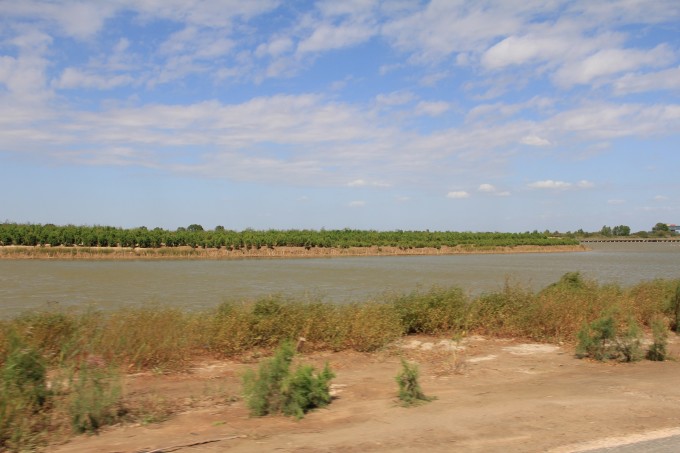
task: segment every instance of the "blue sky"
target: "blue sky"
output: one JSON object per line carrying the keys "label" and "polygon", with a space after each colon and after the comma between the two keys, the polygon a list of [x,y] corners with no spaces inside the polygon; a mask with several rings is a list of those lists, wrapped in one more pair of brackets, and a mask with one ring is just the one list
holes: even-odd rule
{"label": "blue sky", "polygon": [[488,1],[436,0],[429,1],[123,0],[0,1],[0,221],[177,228],[194,223],[235,229],[298,228],[424,229],[465,231],[598,230],[604,225],[628,225],[634,230],[649,230],[657,222],[680,223],[680,2],[674,0],[562,1],[558,0]]}

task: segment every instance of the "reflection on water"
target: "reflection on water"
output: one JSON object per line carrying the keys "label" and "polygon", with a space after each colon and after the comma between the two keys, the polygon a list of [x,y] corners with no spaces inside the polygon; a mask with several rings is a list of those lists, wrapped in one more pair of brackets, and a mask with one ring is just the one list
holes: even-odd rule
{"label": "reflection on water", "polygon": [[103,308],[159,303],[189,308],[205,308],[214,306],[225,300],[251,298],[277,293],[298,297],[309,295],[336,302],[359,301],[387,291],[404,292],[421,287],[458,285],[472,294],[499,289],[508,278],[537,290],[555,281],[566,272],[579,271],[588,278],[625,285],[656,278],[680,278],[680,245],[645,243],[607,244],[589,244],[593,251],[572,253],[385,257],[358,257],[272,260],[262,259],[227,261],[42,261],[35,260],[0,261],[0,317],[11,316],[28,309],[43,307],[50,301],[63,306],[84,306],[91,304]]}

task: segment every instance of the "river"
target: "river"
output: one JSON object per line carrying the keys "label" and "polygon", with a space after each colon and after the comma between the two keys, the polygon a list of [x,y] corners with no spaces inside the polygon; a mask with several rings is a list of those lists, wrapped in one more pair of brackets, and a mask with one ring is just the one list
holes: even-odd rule
{"label": "river", "polygon": [[406,292],[422,287],[458,285],[471,294],[500,289],[507,278],[537,290],[557,280],[566,272],[579,271],[585,277],[604,283],[617,283],[625,286],[657,278],[680,279],[680,244],[648,243],[589,244],[592,250],[584,252],[533,254],[511,254],[283,259],[136,261],[20,260],[0,260],[0,317],[12,317],[24,311],[56,304],[63,307],[82,307],[90,305],[103,309],[159,303],[191,309],[202,309],[212,307],[226,300],[241,300],[276,294],[297,297],[312,297],[334,302],[362,301],[386,292]]}

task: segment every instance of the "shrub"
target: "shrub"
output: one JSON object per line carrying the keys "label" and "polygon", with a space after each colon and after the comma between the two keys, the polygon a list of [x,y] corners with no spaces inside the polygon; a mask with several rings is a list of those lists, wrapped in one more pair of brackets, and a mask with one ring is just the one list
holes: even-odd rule
{"label": "shrub", "polygon": [[676,333],[680,333],[680,283],[679,281],[676,287],[674,296],[672,296],[670,303],[670,313],[673,320],[672,328]]}
{"label": "shrub", "polygon": [[116,423],[120,418],[123,412],[120,406],[121,398],[121,388],[117,373],[112,370],[98,364],[85,361],[81,364],[80,368],[72,377],[70,385],[70,395],[69,413],[73,430],[77,433],[97,433],[102,426]]}
{"label": "shrub", "polygon": [[618,336],[615,340],[615,347],[621,361],[626,362],[631,362],[640,360],[643,355],[641,348],[641,329],[635,320],[631,318],[628,323],[628,327],[624,335]]}
{"label": "shrub", "polygon": [[276,351],[273,357],[261,364],[257,374],[253,370],[249,370],[243,377],[245,399],[252,415],[257,416],[280,413],[298,418],[302,418],[307,412],[315,408],[327,406],[331,401],[329,383],[334,376],[327,364],[321,373],[316,374],[311,366],[301,365],[292,374],[290,369],[295,353],[293,342],[285,341]]}
{"label": "shrub", "polygon": [[578,341],[576,352],[578,358],[590,357],[602,361],[613,357],[612,344],[616,335],[616,328],[614,319],[611,315],[600,318],[594,321],[589,325],[584,325],[577,335]]}
{"label": "shrub", "polygon": [[652,329],[653,341],[646,354],[646,359],[653,361],[664,361],[667,357],[667,349],[668,335],[666,326],[662,319],[656,318],[652,323]]}
{"label": "shrub", "polygon": [[406,360],[402,359],[402,369],[395,378],[399,388],[398,396],[403,405],[407,407],[431,401],[435,398],[426,396],[421,389],[419,382],[419,371],[416,364],[409,364]]}
{"label": "shrub", "polygon": [[6,448],[12,450],[20,450],[31,449],[41,442],[40,438],[48,422],[48,418],[45,413],[51,401],[51,394],[48,389],[46,379],[47,374],[45,363],[38,351],[22,343],[17,337],[12,334],[9,339],[8,351],[4,361],[4,365],[0,369],[0,452]]}
{"label": "shrub", "polygon": [[507,280],[502,290],[481,295],[471,303],[470,312],[470,328],[484,335],[499,336],[527,336],[528,326],[531,320],[531,314],[536,305],[536,296],[528,290]]}
{"label": "shrub", "polygon": [[612,314],[595,320],[590,325],[586,325],[577,333],[578,342],[576,350],[576,354],[578,358],[590,357],[600,361],[611,359],[617,359],[623,362],[630,362],[642,359],[641,342],[641,329],[634,319],[630,317],[625,334],[617,335],[616,323]]}
{"label": "shrub", "polygon": [[415,292],[396,298],[393,303],[400,318],[406,334],[423,333],[436,334],[453,330],[464,330],[466,323],[469,304],[462,290],[456,287],[445,289],[436,287],[426,292]]}

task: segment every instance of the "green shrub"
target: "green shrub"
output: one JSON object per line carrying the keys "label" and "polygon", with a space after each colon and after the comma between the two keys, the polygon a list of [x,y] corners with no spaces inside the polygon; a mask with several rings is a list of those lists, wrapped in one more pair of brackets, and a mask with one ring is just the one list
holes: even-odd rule
{"label": "green shrub", "polygon": [[672,324],[672,328],[676,333],[680,333],[680,282],[678,282],[675,290],[675,294],[671,298],[669,310],[673,321]]}
{"label": "green shrub", "polygon": [[653,341],[646,354],[646,359],[653,361],[664,361],[667,357],[667,352],[668,334],[666,325],[663,320],[658,318],[652,321],[652,329]]}
{"label": "green shrub", "polygon": [[8,351],[0,372],[0,451],[5,449],[14,450],[30,449],[40,443],[42,434],[48,422],[48,418],[45,413],[51,402],[51,393],[47,387],[47,370],[43,359],[37,350],[22,343],[19,338],[12,334],[9,339]]}
{"label": "green shrub", "polygon": [[363,304],[350,304],[343,306],[340,322],[346,327],[344,346],[348,348],[362,352],[369,352],[377,350],[403,335],[403,327],[398,315],[391,304],[375,302],[368,302]]}
{"label": "green shrub", "polygon": [[586,325],[579,331],[577,336],[578,342],[576,350],[576,354],[578,358],[590,357],[600,361],[612,359],[617,359],[623,362],[630,362],[642,359],[641,340],[641,329],[633,318],[629,319],[626,331],[621,335],[617,335],[616,322],[612,315],[608,315],[593,321],[590,325]]}
{"label": "green shrub", "polygon": [[419,382],[419,371],[416,364],[409,364],[406,360],[402,359],[402,369],[395,378],[399,389],[398,396],[403,405],[408,407],[426,402],[432,401],[435,397],[429,397],[425,395],[421,389]]}
{"label": "green shrub", "polygon": [[101,427],[116,423],[122,414],[121,404],[121,386],[116,372],[99,364],[84,361],[77,372],[73,375],[70,383],[69,410],[73,431],[77,433],[97,433]]}
{"label": "green shrub", "polygon": [[626,362],[631,362],[640,360],[643,356],[641,348],[641,337],[642,333],[640,328],[636,321],[632,318],[629,320],[627,329],[625,333],[615,339],[615,349],[619,356],[619,360]]}
{"label": "green shrub", "polygon": [[406,334],[424,333],[435,334],[457,330],[464,330],[466,325],[469,303],[462,290],[456,287],[446,289],[435,287],[425,292],[416,291],[396,298],[393,303],[400,318]]}
{"label": "green shrub", "polygon": [[578,342],[576,350],[576,354],[578,358],[590,357],[600,361],[603,361],[614,357],[612,346],[616,336],[616,328],[614,318],[610,315],[598,319],[594,321],[589,325],[584,325],[577,335]]}
{"label": "green shrub", "polygon": [[536,306],[536,296],[528,290],[507,280],[502,290],[483,294],[471,302],[470,310],[470,329],[484,335],[497,336],[527,336],[530,329],[532,314]]}
{"label": "green shrub", "polygon": [[251,369],[243,377],[245,399],[252,415],[257,416],[280,413],[298,418],[302,418],[307,412],[315,408],[327,406],[331,401],[329,383],[334,376],[327,364],[321,373],[316,374],[311,366],[301,365],[292,374],[290,369],[295,353],[293,343],[286,340],[276,351],[272,358],[262,363],[256,373]]}

